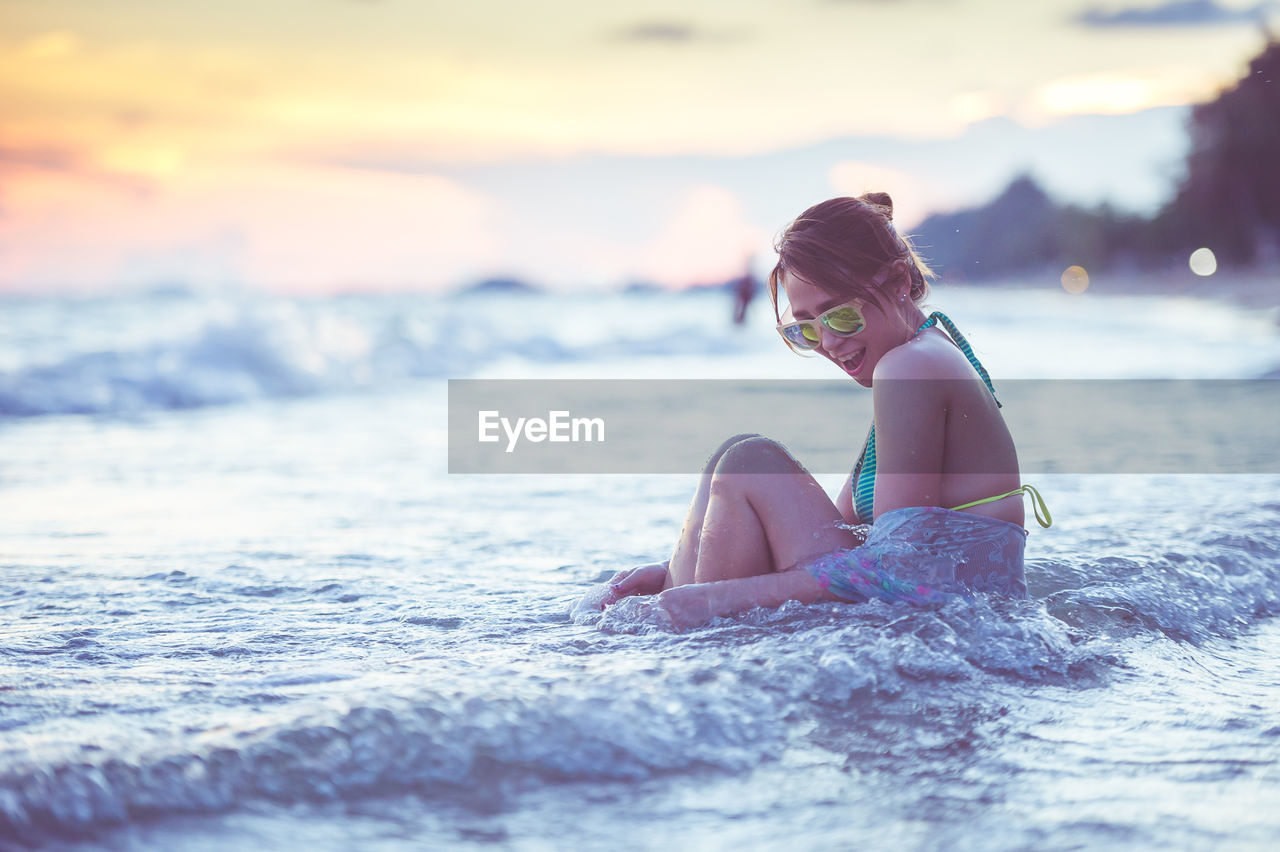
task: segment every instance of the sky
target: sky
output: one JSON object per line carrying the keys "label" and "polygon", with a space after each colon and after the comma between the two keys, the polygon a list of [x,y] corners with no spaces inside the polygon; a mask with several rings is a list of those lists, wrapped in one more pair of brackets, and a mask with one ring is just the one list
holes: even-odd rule
{"label": "sky", "polygon": [[1018,173],[1030,172],[1061,200],[1150,212],[1171,194],[1186,147],[1186,110],[1236,81],[1265,42],[1259,19],[1280,30],[1280,4],[1273,0],[712,0],[669,2],[346,0],[0,0],[0,292],[96,291],[154,286],[249,287],[289,292],[445,289],[493,276],[515,276],[554,288],[611,287],[640,280],[676,287],[732,277],[751,254],[766,269],[773,235],[806,207],[833,195],[888,190],[904,231],[931,213],[985,202]]}

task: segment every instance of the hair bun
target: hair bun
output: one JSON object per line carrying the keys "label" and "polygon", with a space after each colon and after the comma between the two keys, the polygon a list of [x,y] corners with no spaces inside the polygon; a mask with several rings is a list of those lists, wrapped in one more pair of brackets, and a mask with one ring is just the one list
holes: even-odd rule
{"label": "hair bun", "polygon": [[884,192],[869,192],[862,195],[859,199],[867,203],[882,208],[884,214],[889,221],[892,221],[893,215],[893,203],[889,194]]}

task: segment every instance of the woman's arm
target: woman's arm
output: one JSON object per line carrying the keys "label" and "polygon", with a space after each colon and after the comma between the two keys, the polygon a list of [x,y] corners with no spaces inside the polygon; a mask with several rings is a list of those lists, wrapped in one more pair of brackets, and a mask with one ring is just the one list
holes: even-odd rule
{"label": "woman's arm", "polygon": [[840,599],[827,592],[807,570],[800,568],[745,578],[684,585],[665,590],[656,598],[656,606],[667,615],[676,629],[686,629],[703,624],[715,617],[725,617],[744,612],[758,606],[775,608],[790,600],[806,603]]}
{"label": "woman's arm", "polygon": [[874,503],[877,516],[903,507],[940,505],[943,460],[946,437],[946,407],[945,392],[948,382],[935,377],[915,353],[900,352],[908,347],[899,347],[877,365],[873,389],[875,413],[877,466]]}

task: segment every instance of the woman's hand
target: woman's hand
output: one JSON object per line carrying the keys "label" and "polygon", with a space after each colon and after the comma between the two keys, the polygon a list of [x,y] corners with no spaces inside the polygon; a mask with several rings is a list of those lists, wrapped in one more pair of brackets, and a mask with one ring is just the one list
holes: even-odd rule
{"label": "woman's hand", "polygon": [[669,619],[673,628],[677,630],[685,630],[700,626],[710,621],[717,613],[713,611],[711,596],[714,584],[690,584],[672,588],[661,592],[655,602],[655,608]]}
{"label": "woman's hand", "polygon": [[759,606],[776,608],[788,601],[812,603],[822,600],[838,600],[835,596],[829,594],[807,570],[798,569],[750,577],[677,586],[661,592],[654,600],[654,609],[669,620],[673,628],[681,631],[705,625],[715,618],[734,616]]}
{"label": "woman's hand", "polygon": [[669,562],[649,563],[619,572],[610,580],[608,589],[601,603],[601,610],[623,598],[634,595],[652,595],[661,592],[666,582]]}

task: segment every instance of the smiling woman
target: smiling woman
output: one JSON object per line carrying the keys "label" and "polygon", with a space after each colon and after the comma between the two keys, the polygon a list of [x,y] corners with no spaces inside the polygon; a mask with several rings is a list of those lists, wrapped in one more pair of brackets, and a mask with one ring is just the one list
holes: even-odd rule
{"label": "smiling woman", "polygon": [[[605,607],[629,595],[657,594],[655,607],[678,628],[759,606],[780,606],[784,601],[866,600],[872,596],[930,603],[978,591],[1025,596],[1023,504],[1011,497],[1038,493],[1019,482],[1017,455],[989,377],[956,325],[941,312],[923,313],[930,271],[892,224],[892,200],[883,192],[858,198],[836,198],[808,209],[783,232],[777,243],[779,258],[769,280],[780,336],[796,353],[821,355],[874,394],[875,419],[854,469],[834,502],[782,445],[757,435],[735,435],[718,448],[707,464],[671,560],[618,573],[602,603]],[[778,307],[778,288],[786,291],[793,320],[784,323]],[[1039,503],[1036,518],[1048,526],[1048,514]]]}

